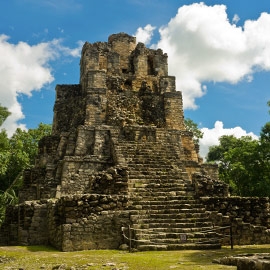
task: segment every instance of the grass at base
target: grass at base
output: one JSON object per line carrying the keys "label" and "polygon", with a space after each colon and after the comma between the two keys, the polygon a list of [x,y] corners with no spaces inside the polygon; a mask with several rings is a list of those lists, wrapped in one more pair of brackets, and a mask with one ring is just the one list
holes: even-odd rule
{"label": "grass at base", "polygon": [[169,251],[155,251],[130,253],[116,250],[94,250],[70,252],[61,252],[51,247],[43,246],[30,246],[26,247],[20,246],[10,246],[0,247],[0,269],[22,269],[26,270],[39,269],[50,269],[61,265],[65,265],[65,269],[109,269],[136,270],[169,269],[194,270],[198,269],[202,270],[231,269],[236,269],[236,266],[226,266],[212,263],[213,259],[217,259],[225,256],[229,256],[246,253],[270,253],[270,245],[251,245],[249,246],[235,246],[233,250],[228,247],[223,247],[217,250],[191,250]]}

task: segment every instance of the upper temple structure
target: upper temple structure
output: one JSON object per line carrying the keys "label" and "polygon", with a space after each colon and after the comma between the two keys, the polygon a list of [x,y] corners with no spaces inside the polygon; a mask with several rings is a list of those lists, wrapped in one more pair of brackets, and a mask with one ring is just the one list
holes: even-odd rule
{"label": "upper temple structure", "polygon": [[7,209],[5,222],[0,229],[0,243],[4,245],[28,245],[49,244],[63,251],[71,251],[89,249],[113,249],[124,248],[126,244],[136,250],[163,250],[193,248],[216,248],[229,243],[229,239],[220,237],[222,227],[228,235],[228,226],[232,226],[235,244],[269,243],[269,199],[229,197],[228,186],[218,180],[217,165],[204,164],[198,153],[198,146],[193,143],[193,134],[185,129],[181,89],[176,89],[175,77],[168,75],[168,56],[160,49],[147,49],[143,43],[136,43],[136,38],[124,33],[110,35],[107,42],[85,43],[82,49],[80,65],[80,83],[72,85],[57,85],[52,134],[41,139],[35,166],[24,172],[23,185],[19,193],[19,204]]}

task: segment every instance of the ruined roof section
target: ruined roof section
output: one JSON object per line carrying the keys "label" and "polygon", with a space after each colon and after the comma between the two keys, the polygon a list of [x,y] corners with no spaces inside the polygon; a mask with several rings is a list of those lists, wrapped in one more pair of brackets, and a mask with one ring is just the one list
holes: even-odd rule
{"label": "ruined roof section", "polygon": [[155,50],[147,48],[143,43],[136,43],[136,38],[124,33],[110,35],[107,42],[85,43],[82,49],[80,65],[80,83],[78,86],[62,85],[56,87],[57,94],[56,103],[54,109],[54,116],[53,133],[57,134],[75,129],[80,125],[95,126],[104,124],[121,127],[127,125],[150,125],[158,127],[164,127],[181,130],[185,130],[183,116],[182,96],[180,91],[176,91],[174,76],[168,76],[168,59],[167,54],[160,49]]}

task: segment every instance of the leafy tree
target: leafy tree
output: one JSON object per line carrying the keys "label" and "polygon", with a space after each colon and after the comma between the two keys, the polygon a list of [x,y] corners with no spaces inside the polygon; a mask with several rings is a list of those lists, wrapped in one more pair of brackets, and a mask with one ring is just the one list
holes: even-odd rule
{"label": "leafy tree", "polygon": [[263,143],[269,144],[270,142],[270,122],[268,122],[262,127],[260,135],[261,141]]}
{"label": "leafy tree", "polygon": [[[262,180],[262,182],[269,186],[267,187],[264,185],[261,186],[261,189],[266,190],[268,190],[268,196],[270,196],[270,147],[270,122],[268,122],[262,127],[260,135],[260,146],[259,153],[261,157],[260,164],[261,165],[260,176]],[[268,106],[270,107],[270,101],[267,102]],[[269,109],[269,113],[270,115],[270,111]]]}
{"label": "leafy tree", "polygon": [[30,166],[34,164],[38,149],[38,143],[41,138],[50,134],[51,132],[51,125],[40,123],[37,129],[30,129],[26,131],[19,128],[16,131],[10,139],[6,138],[2,141],[5,146],[5,148],[0,149],[0,160],[1,158],[1,153],[5,158],[2,159],[5,160],[0,171],[0,190],[5,191],[23,170]]}
{"label": "leafy tree", "polygon": [[17,203],[16,191],[19,187],[21,183],[23,170],[33,165],[34,164],[38,149],[38,143],[41,138],[50,134],[51,132],[51,125],[40,123],[37,129],[30,129],[27,131],[21,130],[19,127],[10,139],[4,130],[0,134],[0,224],[2,223],[5,215],[6,206]]}
{"label": "leafy tree", "polygon": [[14,205],[18,203],[18,198],[13,188],[10,188],[5,191],[0,191],[0,226],[3,222],[5,217],[6,207],[9,205]]}
{"label": "leafy tree", "polygon": [[[210,147],[207,157],[207,162],[217,162],[219,165],[219,175],[220,179],[230,184],[234,192],[232,193],[243,196],[270,196],[270,122],[268,122],[262,127],[259,140],[253,140],[250,136],[245,136],[240,138],[236,138],[233,136],[222,136],[219,140],[219,145]],[[268,102],[268,106],[270,106],[270,102]]]}
{"label": "leafy tree", "polygon": [[0,125],[1,127],[3,123],[6,119],[11,113],[9,112],[7,108],[2,106],[0,102]]}
{"label": "leafy tree", "polygon": [[255,140],[248,136],[244,136],[240,138],[237,138],[233,136],[223,136],[219,139],[220,143],[218,146],[214,146],[210,147],[209,152],[207,156],[207,161],[214,161],[218,162],[219,166],[219,178],[229,184],[232,188],[234,193],[242,196],[263,195],[258,187],[260,179],[257,176],[260,169],[260,157],[258,152],[259,146],[259,141]]}
{"label": "leafy tree", "polygon": [[[6,172],[7,168],[7,166],[10,154],[8,150],[9,150],[9,142],[7,134],[5,130],[3,128],[0,132],[0,175],[4,174]],[[0,106],[0,127],[6,119],[10,114],[10,113],[6,107],[1,106],[1,103]]]}
{"label": "leafy tree", "polygon": [[9,140],[7,134],[5,130],[1,130],[3,131],[0,131],[0,176],[4,174],[7,170],[8,165],[8,161],[10,157],[9,146]]}
{"label": "leafy tree", "polygon": [[198,144],[199,143],[199,139],[203,138],[203,132],[199,129],[197,124],[192,120],[190,118],[186,118],[184,121],[186,128],[187,131],[191,131],[193,134],[193,140],[195,144]]}

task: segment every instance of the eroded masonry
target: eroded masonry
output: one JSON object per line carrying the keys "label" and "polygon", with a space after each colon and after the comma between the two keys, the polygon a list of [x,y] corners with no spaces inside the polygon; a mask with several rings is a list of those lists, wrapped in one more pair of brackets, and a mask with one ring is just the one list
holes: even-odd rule
{"label": "eroded masonry", "polygon": [[220,233],[211,229],[232,225],[235,244],[255,244],[269,243],[270,237],[269,198],[251,198],[229,197],[227,185],[219,181],[216,166],[204,164],[198,154],[198,147],[193,143],[192,133],[185,130],[181,90],[176,92],[175,77],[168,75],[167,55],[163,51],[146,48],[144,44],[136,42],[135,38],[123,33],[110,35],[108,42],[85,43],[82,49],[80,68],[80,83],[75,85],[57,85],[52,135],[42,139],[39,144],[39,151],[35,167],[25,171],[23,186],[19,193],[19,204],[7,210],[5,222],[1,228],[0,241],[1,245],[29,245],[50,244],[63,251],[71,251],[87,249],[117,249],[124,244],[130,244],[138,250],[162,250],[192,248],[216,248],[229,243],[229,238],[220,238]]}

